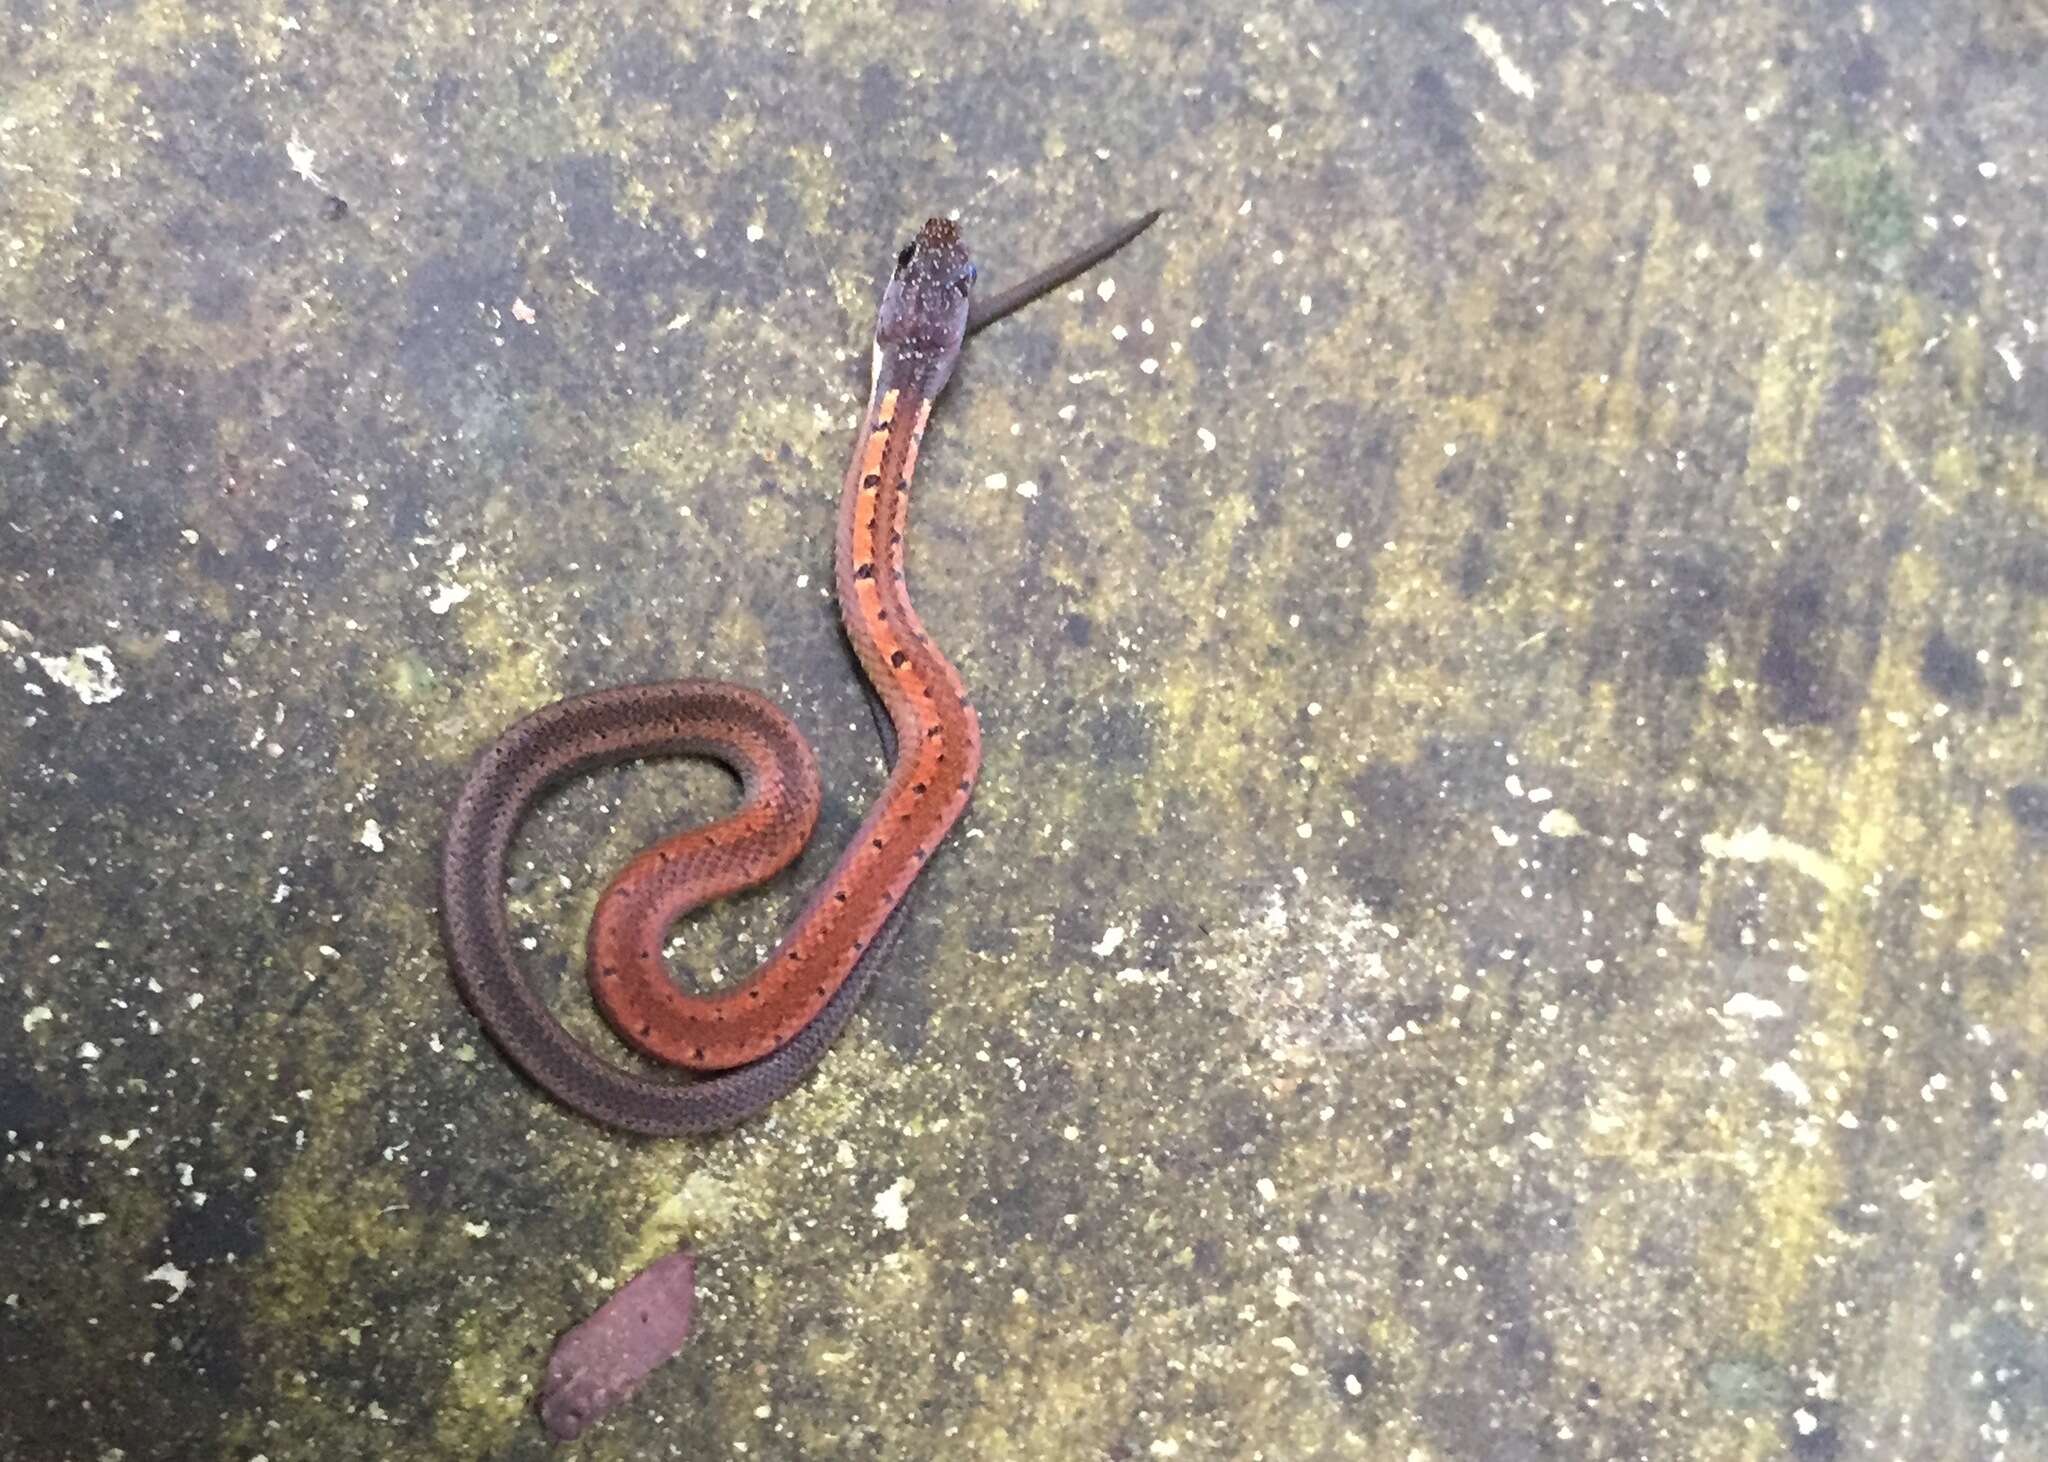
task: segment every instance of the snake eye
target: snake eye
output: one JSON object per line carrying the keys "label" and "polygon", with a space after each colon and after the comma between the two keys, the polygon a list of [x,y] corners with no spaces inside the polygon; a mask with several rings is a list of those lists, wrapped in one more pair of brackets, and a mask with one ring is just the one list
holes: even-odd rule
{"label": "snake eye", "polygon": [[963,297],[967,295],[978,278],[978,267],[971,262],[967,267],[963,275],[956,285],[957,290]]}
{"label": "snake eye", "polygon": [[899,273],[908,267],[914,256],[916,247],[914,242],[905,245],[896,257],[896,268]]}

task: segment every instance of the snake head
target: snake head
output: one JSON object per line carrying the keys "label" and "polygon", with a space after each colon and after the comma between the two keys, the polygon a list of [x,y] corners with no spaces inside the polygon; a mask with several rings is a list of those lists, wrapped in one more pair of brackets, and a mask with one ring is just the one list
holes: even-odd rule
{"label": "snake head", "polygon": [[933,217],[897,255],[894,271],[883,296],[875,334],[878,369],[883,376],[894,374],[902,385],[915,385],[927,399],[938,396],[949,377],[965,337],[970,294],[977,272],[955,223]]}

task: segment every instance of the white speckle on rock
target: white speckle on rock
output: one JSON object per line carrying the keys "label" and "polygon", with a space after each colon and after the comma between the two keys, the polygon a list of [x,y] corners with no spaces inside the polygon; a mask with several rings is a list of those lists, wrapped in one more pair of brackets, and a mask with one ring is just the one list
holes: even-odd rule
{"label": "white speckle on rock", "polygon": [[118,698],[123,692],[116,667],[104,645],[78,647],[68,655],[46,655],[32,652],[31,657],[54,683],[71,690],[87,705],[103,704]]}
{"label": "white speckle on rock", "polygon": [[370,851],[381,853],[385,848],[380,825],[375,818],[365,819],[357,837],[357,842]]}
{"label": "white speckle on rock", "polygon": [[1729,998],[1723,1005],[1723,1014],[1733,1017],[1755,1020],[1776,1019],[1784,1017],[1784,1010],[1775,1002],[1744,991]]}
{"label": "white speckle on rock", "polygon": [[470,586],[450,583],[439,586],[434,590],[428,606],[431,612],[437,615],[446,614],[449,609],[471,597],[472,591]]}
{"label": "white speckle on rock", "polygon": [[1100,957],[1109,957],[1124,943],[1126,932],[1121,926],[1111,926],[1106,930],[1097,944],[1092,947],[1093,953]]}
{"label": "white speckle on rock", "polygon": [[914,1188],[914,1181],[907,1177],[899,1177],[890,1187],[882,1191],[876,1198],[873,1205],[873,1214],[882,1220],[884,1227],[893,1231],[904,1231],[907,1227],[909,1215],[904,1199]]}
{"label": "white speckle on rock", "polygon": [[171,1299],[174,1301],[182,1296],[191,1283],[189,1274],[172,1263],[166,1262],[146,1275],[146,1279],[165,1283],[171,1287]]}
{"label": "white speckle on rock", "polygon": [[1706,833],[1700,839],[1700,848],[1708,857],[1755,864],[1770,863],[1782,864],[1836,892],[1846,891],[1852,881],[1847,871],[1826,854],[1776,834],[1761,826],[1754,826],[1729,835]]}
{"label": "white speckle on rock", "polygon": [[1503,40],[1495,29],[1475,15],[1470,15],[1463,22],[1464,33],[1473,40],[1485,57],[1491,62],[1502,85],[1525,100],[1533,100],[1537,92],[1536,82],[1507,53]]}
{"label": "white speckle on rock", "polygon": [[1539,831],[1549,836],[1562,838],[1583,836],[1584,829],[1573,815],[1561,808],[1551,808],[1544,813],[1538,824]]}
{"label": "white speckle on rock", "polygon": [[750,224],[746,230],[746,236],[749,242],[759,242],[765,237],[765,231],[760,224]]}
{"label": "white speckle on rock", "polygon": [[1217,445],[1217,439],[1212,431],[1204,427],[1198,427],[1195,432],[1199,442],[1205,452],[1213,452]]}
{"label": "white speckle on rock", "polygon": [[511,306],[511,312],[515,320],[523,324],[533,324],[537,318],[536,311],[521,298],[516,296]]}
{"label": "white speckle on rock", "polygon": [[1113,298],[1116,286],[1113,278],[1104,278],[1097,286],[1098,297],[1105,302]]}
{"label": "white speckle on rock", "polygon": [[326,185],[315,168],[316,152],[304,143],[295,128],[286,143],[287,156],[292,172],[304,180],[324,188]]}
{"label": "white speckle on rock", "polygon": [[38,1005],[27,1011],[22,1018],[23,1031],[32,1031],[39,1025],[52,1019],[52,1010],[46,1005]]}
{"label": "white speckle on rock", "polygon": [[1811,1094],[1805,1082],[1787,1063],[1780,1061],[1767,1068],[1762,1075],[1766,1081],[1801,1106],[1810,1104]]}

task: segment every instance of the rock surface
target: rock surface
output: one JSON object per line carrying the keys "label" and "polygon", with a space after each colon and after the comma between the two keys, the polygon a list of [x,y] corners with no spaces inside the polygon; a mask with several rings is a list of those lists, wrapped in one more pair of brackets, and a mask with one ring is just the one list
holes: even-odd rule
{"label": "rock surface", "polygon": [[[374,30],[345,8],[13,2],[0,41],[0,666],[0,1455],[532,1459],[549,1450],[531,1401],[554,1336],[679,1243],[704,1255],[698,1339],[581,1446],[589,1458],[2027,1457],[2048,1454],[2048,733],[2048,18],[2027,0],[1938,8],[1887,3],[1266,5],[385,7]],[[458,1003],[434,935],[434,844],[468,757],[519,714],[570,690],[711,673],[772,693],[820,748],[831,801],[798,877],[682,931],[678,961],[739,978],[878,785],[872,733],[827,600],[832,500],[867,379],[872,299],[889,257],[928,212],[957,208],[991,286],[1153,202],[1173,212],[1107,269],[976,339],[924,445],[910,567],[921,612],[977,693],[989,754],[974,810],[917,890],[894,967],[814,1081],[767,1118],[716,1142],[624,1142],[560,1112],[513,1077]],[[537,977],[591,1037],[580,930],[609,871],[657,832],[728,805],[717,773],[664,765],[568,788],[528,830],[511,902]]]}

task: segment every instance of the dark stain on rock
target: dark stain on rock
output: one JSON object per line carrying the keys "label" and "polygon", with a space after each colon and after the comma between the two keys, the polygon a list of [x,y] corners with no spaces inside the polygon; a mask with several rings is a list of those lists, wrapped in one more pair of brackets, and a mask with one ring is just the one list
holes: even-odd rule
{"label": "dark stain on rock", "polygon": [[1406,97],[1405,118],[1414,131],[1439,155],[1465,166],[1473,164],[1469,108],[1458,101],[1444,75],[1433,66],[1424,65],[1411,75]]}
{"label": "dark stain on rock", "polygon": [[1783,725],[1810,725],[1831,723],[1844,712],[1843,694],[1836,680],[1832,657],[1830,619],[1834,608],[1830,586],[1823,579],[1795,570],[1771,597],[1766,643],[1758,667],[1758,677],[1765,690],[1772,719]]}
{"label": "dark stain on rock", "polygon": [[468,100],[473,84],[461,71],[446,70],[437,74],[420,99],[420,119],[434,135],[445,138],[452,136],[457,129],[460,112]]}
{"label": "dark stain on rock", "polygon": [[2009,813],[2018,824],[2028,832],[2041,837],[2048,837],[2048,782],[2035,781],[2017,784],[2008,788],[2004,799]]}
{"label": "dark stain on rock", "polygon": [[1327,1356],[1324,1365],[1325,1375],[1332,1393],[1341,1405],[1360,1406],[1367,1402],[1375,1383],[1375,1365],[1371,1352],[1361,1347],[1338,1349]]}
{"label": "dark stain on rock", "polygon": [[717,123],[727,105],[727,89],[711,82],[703,62],[683,60],[665,31],[643,23],[623,27],[614,40],[605,72],[617,94],[632,99],[663,103],[705,123]]}
{"label": "dark stain on rock", "polygon": [[243,313],[249,290],[249,278],[230,264],[224,263],[211,267],[197,267],[190,271],[186,299],[195,319],[207,323],[221,323],[238,319]]}
{"label": "dark stain on rock", "polygon": [[1845,53],[1840,62],[1840,81],[1843,95],[1855,104],[1867,104],[1877,99],[1886,87],[1890,72],[1889,66],[1872,37],[1865,34],[1856,34],[1844,46]]}
{"label": "dark stain on rock", "polygon": [[647,229],[621,209],[622,171],[616,159],[600,154],[585,153],[564,158],[555,169],[552,190],[559,201],[578,272],[597,284],[606,330],[623,339],[646,334],[656,323],[650,318],[649,301],[675,293],[677,269],[664,256],[675,247],[677,230]]}
{"label": "dark stain on rock", "polygon": [[[270,201],[290,173],[264,124],[260,110],[248,104],[251,70],[239,44],[218,32],[212,37],[192,44],[184,53],[186,64],[178,72],[143,78],[142,96],[166,121],[154,145],[184,190],[195,184],[217,203],[247,205]],[[218,210],[210,210],[216,231],[223,222]]]}
{"label": "dark stain on rock", "polygon": [[1425,774],[1415,766],[1383,762],[1364,767],[1350,782],[1348,792],[1360,825],[1335,855],[1338,871],[1354,894],[1377,914],[1391,913],[1401,902],[1406,875],[1415,868],[1417,850],[1431,840],[1438,805]]}
{"label": "dark stain on rock", "polygon": [[1802,1410],[1815,1419],[1812,1423],[1803,1425],[1796,1416],[1788,1416],[1784,1425],[1785,1443],[1791,1456],[1801,1462],[1835,1462],[1843,1455],[1841,1439],[1836,1419],[1839,1409],[1838,1404],[1824,1401],[1812,1396],[1805,1396],[1798,1401],[1795,1410]]}
{"label": "dark stain on rock", "polygon": [[1982,703],[1986,685],[1985,671],[1971,651],[1951,640],[1944,629],[1936,627],[1924,641],[1919,672],[1921,684],[1948,705],[1975,708]]}
{"label": "dark stain on rock", "polygon": [[205,1204],[182,1204],[165,1229],[165,1243],[174,1262],[187,1269],[214,1262],[246,1259],[261,1253],[264,1246],[261,1208],[231,1186],[224,1189],[210,1189]]}
{"label": "dark stain on rock", "polygon": [[2011,589],[2033,596],[2048,596],[2048,536],[2029,525],[2028,529],[2017,533],[2013,541],[2001,551],[1994,551],[2000,577]]}
{"label": "dark stain on rock", "polygon": [[62,1106],[36,1085],[10,1076],[0,1075],[0,1133],[11,1134],[10,1140],[13,1146],[25,1148],[52,1138],[63,1126]]}
{"label": "dark stain on rock", "polygon": [[914,1062],[924,1049],[935,1012],[934,980],[941,971],[923,940],[902,938],[906,919],[914,919],[919,898],[915,890],[901,907],[905,911],[886,924],[870,957],[882,961],[881,972],[864,1001],[859,1020],[901,1061]]}
{"label": "dark stain on rock", "polygon": [[1644,612],[1643,634],[1650,647],[1651,666],[1660,675],[1681,680],[1695,680],[1706,668],[1709,647],[1722,632],[1727,611],[1725,575],[1717,565],[1697,558],[1682,557],[1671,560],[1660,574],[1662,593],[1654,597]]}
{"label": "dark stain on rock", "polygon": [[475,379],[479,363],[494,360],[497,355],[482,310],[486,302],[509,304],[519,291],[519,272],[504,253],[496,253],[481,245],[424,258],[411,268],[407,283],[408,317],[398,333],[398,360],[409,376],[450,393]]}
{"label": "dark stain on rock", "polygon": [[[168,1372],[159,1383],[182,1400],[195,1396],[209,1398],[218,1406],[244,1394],[248,1379],[249,1364],[241,1331],[229,1324],[199,1326],[181,1335],[182,1345],[160,1354],[154,1364]],[[213,1448],[165,1451],[150,1449],[163,1441],[161,1432],[144,1440],[141,1455],[225,1455]]]}
{"label": "dark stain on rock", "polygon": [[1475,530],[1466,534],[1461,545],[1454,573],[1453,580],[1460,597],[1468,601],[1475,599],[1485,587],[1492,574],[1492,555],[1485,536]]}

